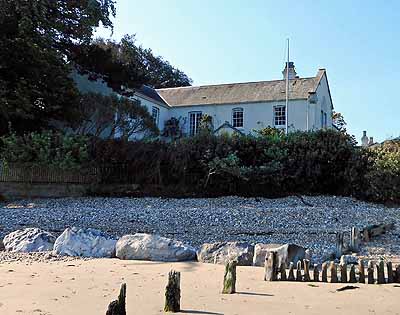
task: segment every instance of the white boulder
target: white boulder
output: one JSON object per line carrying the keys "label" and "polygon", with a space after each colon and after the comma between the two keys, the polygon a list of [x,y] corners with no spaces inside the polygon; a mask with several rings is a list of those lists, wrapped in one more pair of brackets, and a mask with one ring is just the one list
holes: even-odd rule
{"label": "white boulder", "polygon": [[203,244],[197,254],[199,261],[204,263],[225,264],[229,261],[233,260],[237,260],[237,265],[242,266],[251,266],[252,264],[254,252],[254,246],[246,242],[217,242],[215,243],[207,243]]}
{"label": "white boulder", "polygon": [[91,228],[83,229],[72,227],[73,228],[68,228],[55,240],[53,252],[56,254],[69,256],[92,257],[97,258],[106,257],[115,257],[115,245],[117,241],[108,235],[98,230],[92,229]]}
{"label": "white boulder", "polygon": [[253,266],[264,266],[267,255],[271,250],[277,253],[278,266],[280,266],[282,262],[285,262],[287,266],[291,261],[296,265],[297,262],[306,258],[311,258],[306,256],[306,249],[302,247],[295,244],[267,244],[259,243],[255,245],[253,261]]}
{"label": "white boulder", "polygon": [[4,237],[3,242],[5,250],[12,252],[36,252],[49,251],[53,249],[53,245],[56,238],[50,233],[37,228],[26,228],[12,232]]}
{"label": "white boulder", "polygon": [[119,239],[116,245],[116,256],[121,259],[126,260],[140,260],[159,261],[170,262],[195,260],[196,256],[196,252],[193,247],[186,245],[181,242],[156,235],[143,233],[137,233],[133,235],[125,235]]}

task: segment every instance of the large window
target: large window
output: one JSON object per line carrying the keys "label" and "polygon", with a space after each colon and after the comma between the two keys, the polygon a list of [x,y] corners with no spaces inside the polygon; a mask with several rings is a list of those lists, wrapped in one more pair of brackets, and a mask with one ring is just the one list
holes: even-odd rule
{"label": "large window", "polygon": [[244,118],[243,112],[243,108],[234,108],[232,111],[232,123],[233,127],[239,128],[243,127],[243,116]]}
{"label": "large window", "polygon": [[198,133],[199,129],[199,126],[202,115],[202,112],[198,111],[199,112],[190,112],[189,115],[189,131],[190,135],[194,135]]}
{"label": "large window", "polygon": [[284,105],[277,105],[279,106],[274,106],[274,126],[278,127],[281,126],[285,126],[286,124],[286,110]]}
{"label": "large window", "polygon": [[159,108],[154,106],[152,108],[152,115],[154,122],[158,128],[159,124]]}

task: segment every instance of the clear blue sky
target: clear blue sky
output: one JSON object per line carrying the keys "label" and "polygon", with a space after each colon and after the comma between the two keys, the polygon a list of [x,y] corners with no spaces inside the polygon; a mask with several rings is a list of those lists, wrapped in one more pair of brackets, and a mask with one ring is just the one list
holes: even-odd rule
{"label": "clear blue sky", "polygon": [[[152,50],[189,75],[196,85],[280,79],[284,65],[286,38],[291,38],[291,60],[295,62],[298,75],[302,77],[314,76],[319,68],[326,68],[335,109],[343,114],[348,124],[349,131],[359,140],[363,129],[367,130],[369,135],[380,141],[400,135],[400,102],[397,89],[400,89],[400,1],[395,0],[375,1],[307,1],[274,1],[204,0],[200,1],[188,0],[149,0],[145,1],[117,0],[117,15],[114,21],[115,30],[112,38],[119,40],[124,34],[135,34],[139,44]],[[96,35],[109,38],[110,31],[99,29]]]}

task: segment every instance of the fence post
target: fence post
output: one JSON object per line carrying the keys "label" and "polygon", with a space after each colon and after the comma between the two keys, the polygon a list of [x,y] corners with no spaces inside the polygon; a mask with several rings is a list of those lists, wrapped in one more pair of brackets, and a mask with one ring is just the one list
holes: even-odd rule
{"label": "fence post", "polygon": [[315,282],[319,282],[319,272],[318,265],[316,264],[314,264],[313,271],[313,281]]}
{"label": "fence post", "polygon": [[374,284],[374,266],[372,261],[370,261],[369,260],[367,269],[368,277],[368,284]]}
{"label": "fence post", "polygon": [[323,262],[325,263],[322,263],[321,280],[323,282],[328,282],[327,274],[328,272],[328,266],[327,262]]}
{"label": "fence post", "polygon": [[126,285],[124,282],[121,286],[119,295],[117,300],[113,301],[110,303],[106,312],[106,315],[126,315]]}
{"label": "fence post", "polygon": [[232,294],[236,292],[236,286],[235,288],[236,280],[236,271],[237,261],[228,261],[225,266],[225,271],[224,278],[222,294]]}
{"label": "fence post", "polygon": [[180,310],[180,300],[181,296],[180,283],[180,272],[177,272],[173,270],[172,269],[169,273],[168,278],[168,283],[166,287],[165,296],[165,302],[164,311],[167,312],[179,312]]}
{"label": "fence post", "polygon": [[303,261],[304,269],[304,275],[303,277],[305,282],[309,282],[311,280],[310,277],[310,261],[308,259],[304,259]]}
{"label": "fence post", "polygon": [[382,258],[376,266],[377,272],[377,283],[379,284],[383,284],[385,283],[384,266],[384,260],[383,262]]}
{"label": "fence post", "polygon": [[343,262],[339,265],[341,277],[341,283],[347,283],[347,264],[344,262]]}
{"label": "fence post", "polygon": [[297,262],[296,275],[296,281],[302,281],[302,274],[301,269],[302,269],[301,265],[301,261],[300,260]]}
{"label": "fence post", "polygon": [[267,281],[276,281],[277,279],[277,253],[273,251],[270,251],[267,256],[265,262],[265,275],[264,280]]}
{"label": "fence post", "polygon": [[353,265],[351,265],[349,275],[349,282],[351,283],[355,283],[357,282],[356,277],[355,266]]}
{"label": "fence post", "polygon": [[330,283],[336,283],[338,282],[337,271],[337,265],[333,260],[330,264],[329,268],[330,270],[330,277],[331,275]]}
{"label": "fence post", "polygon": [[280,268],[280,279],[281,281],[285,281],[287,280],[286,273],[286,263],[284,262],[282,262]]}
{"label": "fence post", "polygon": [[289,267],[288,281],[295,281],[294,270],[294,263],[292,262],[290,262]]}
{"label": "fence post", "polygon": [[387,275],[388,273],[387,283],[393,283],[393,270],[392,263],[393,262],[389,261],[386,263],[387,269]]}
{"label": "fence post", "polygon": [[359,279],[359,283],[365,283],[365,270],[364,263],[360,258],[358,262]]}

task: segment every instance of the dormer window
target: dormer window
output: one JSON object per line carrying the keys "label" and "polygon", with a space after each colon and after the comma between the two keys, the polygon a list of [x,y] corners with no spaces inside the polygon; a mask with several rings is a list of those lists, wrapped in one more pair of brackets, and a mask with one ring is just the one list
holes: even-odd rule
{"label": "dormer window", "polygon": [[244,123],[244,113],[243,108],[234,108],[232,111],[232,126],[236,128],[242,128]]}

